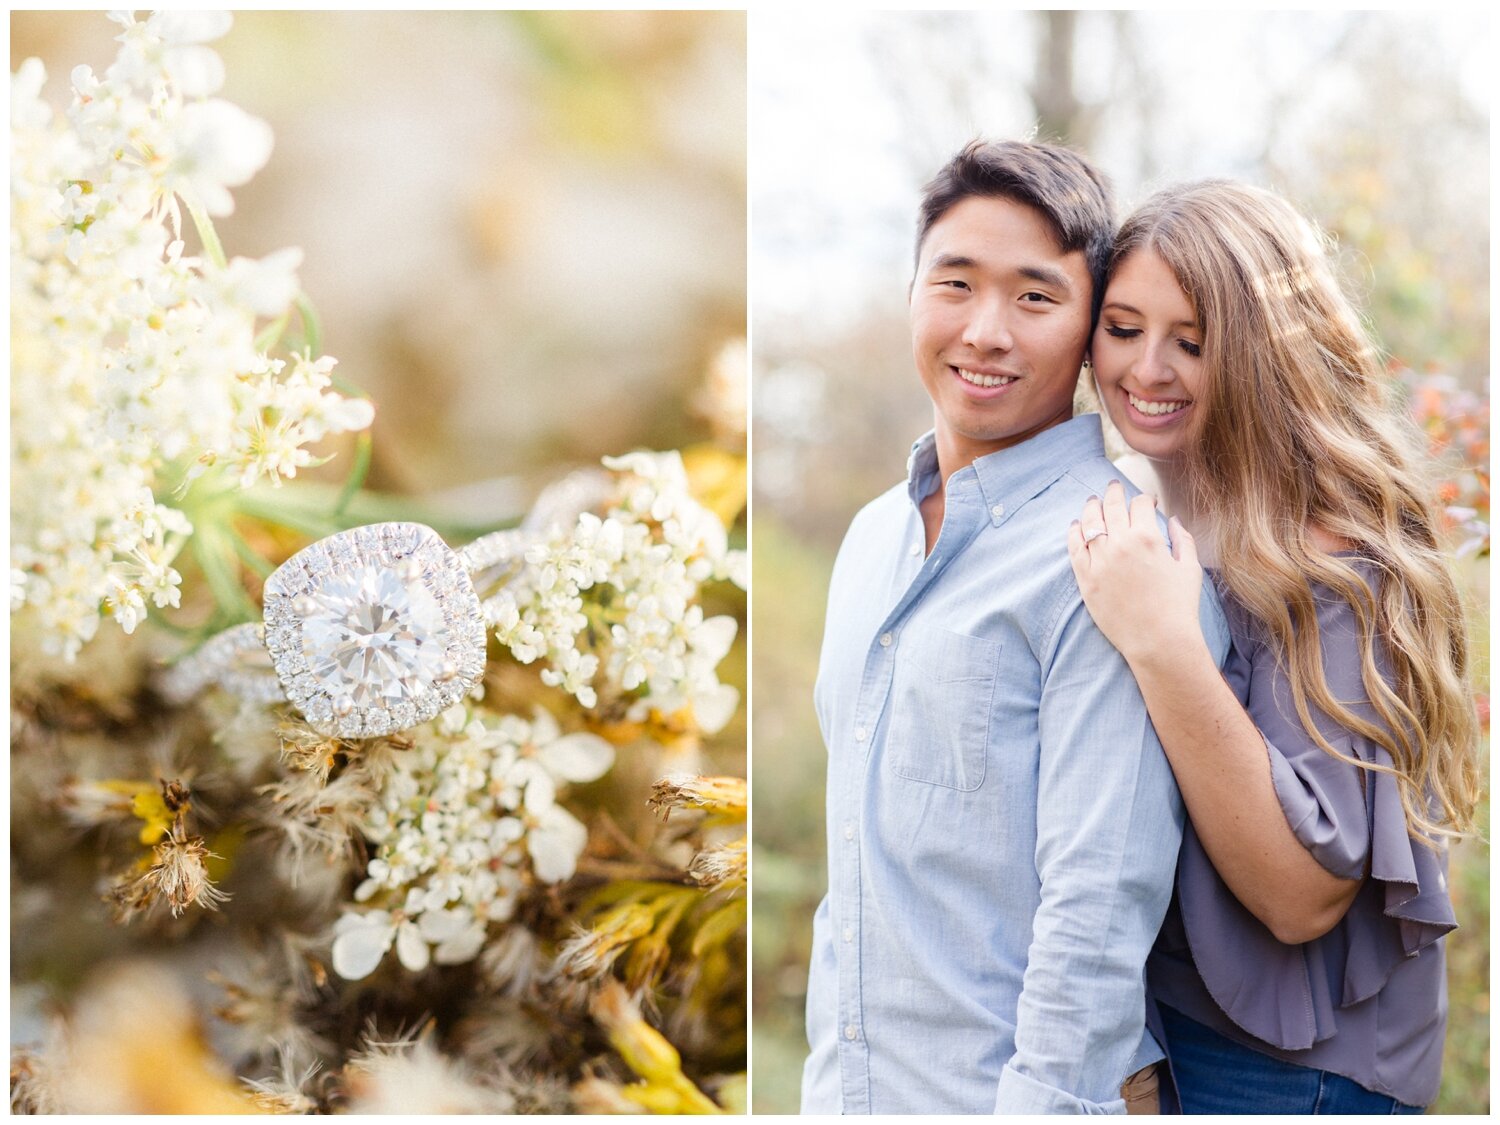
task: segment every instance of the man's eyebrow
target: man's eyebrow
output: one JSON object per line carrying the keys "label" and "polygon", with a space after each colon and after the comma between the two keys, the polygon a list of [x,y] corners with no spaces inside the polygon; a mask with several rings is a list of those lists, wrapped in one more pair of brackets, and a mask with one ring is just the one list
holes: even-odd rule
{"label": "man's eyebrow", "polygon": [[977,264],[975,260],[967,256],[949,253],[945,253],[937,256],[928,263],[928,270],[959,268],[957,269],[974,268]]}
{"label": "man's eyebrow", "polygon": [[1063,272],[1044,266],[1022,266],[1017,271],[1022,277],[1069,292],[1073,289],[1069,280]]}
{"label": "man's eyebrow", "polygon": [[[1044,266],[1020,266],[1016,272],[1021,277],[1066,291],[1071,291],[1072,285],[1066,275],[1061,271]],[[978,268],[977,260],[965,255],[945,253],[936,256],[928,265],[929,271],[943,269],[965,269]]]}

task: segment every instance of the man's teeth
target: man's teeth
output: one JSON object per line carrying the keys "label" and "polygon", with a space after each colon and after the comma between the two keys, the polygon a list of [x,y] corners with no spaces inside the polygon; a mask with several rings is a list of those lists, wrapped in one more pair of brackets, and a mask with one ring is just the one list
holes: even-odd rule
{"label": "man's teeth", "polygon": [[961,368],[954,368],[964,380],[977,386],[986,387],[994,387],[1008,384],[1016,381],[1015,377],[997,376],[988,376]]}
{"label": "man's teeth", "polygon": [[1173,414],[1190,404],[1186,400],[1154,402],[1143,400],[1127,392],[1128,399],[1132,405],[1143,414],[1155,416]]}

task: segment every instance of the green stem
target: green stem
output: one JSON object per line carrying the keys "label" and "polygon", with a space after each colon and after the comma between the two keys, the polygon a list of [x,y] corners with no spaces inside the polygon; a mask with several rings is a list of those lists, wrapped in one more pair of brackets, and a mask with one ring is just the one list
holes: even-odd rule
{"label": "green stem", "polygon": [[222,269],[227,268],[227,258],[211,220],[205,211],[195,201],[187,200],[187,207],[205,252],[217,268]]}
{"label": "green stem", "polygon": [[257,351],[268,352],[279,342],[289,322],[289,314],[284,313],[279,317],[268,324],[256,338],[254,342]]}
{"label": "green stem", "polygon": [[336,518],[343,514],[356,494],[360,491],[367,477],[372,458],[373,443],[369,430],[364,430],[357,435],[354,460],[349,473],[336,500],[333,513]]}
{"label": "green stem", "polygon": [[230,535],[232,545],[239,559],[263,580],[267,578],[274,571],[275,567],[271,562],[263,557],[236,531],[231,528]]}
{"label": "green stem", "polygon": [[311,355],[315,356],[321,353],[321,323],[315,309],[307,295],[299,292],[295,304],[302,322],[303,342]]}
{"label": "green stem", "polygon": [[210,523],[200,527],[192,540],[193,553],[221,613],[234,621],[254,621],[261,613],[240,582],[234,548],[229,535],[223,528]]}
{"label": "green stem", "polygon": [[359,490],[341,503],[342,488],[320,483],[299,483],[293,488],[256,487],[236,495],[235,507],[238,512],[274,525],[286,527],[317,537],[365,524],[392,521],[409,521],[422,523],[434,529],[449,543],[459,544],[507,524],[475,525],[440,517],[412,498]]}

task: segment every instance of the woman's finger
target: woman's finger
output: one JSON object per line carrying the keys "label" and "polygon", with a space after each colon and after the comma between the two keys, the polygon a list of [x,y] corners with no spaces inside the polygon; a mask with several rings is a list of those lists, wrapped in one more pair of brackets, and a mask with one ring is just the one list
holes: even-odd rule
{"label": "woman's finger", "polygon": [[1172,544],[1172,552],[1174,559],[1194,565],[1198,565],[1198,558],[1194,539],[1177,517],[1173,516],[1169,522],[1169,533]]}
{"label": "woman's finger", "polygon": [[1129,517],[1132,528],[1153,535],[1158,535],[1155,518],[1156,508],[1156,497],[1147,493],[1141,493],[1132,499],[1129,506]]}
{"label": "woman's finger", "polygon": [[1068,552],[1075,576],[1081,585],[1088,572],[1090,564],[1089,553],[1084,543],[1082,530],[1080,522],[1076,520],[1070,524],[1067,535],[1067,542]]}
{"label": "woman's finger", "polygon": [[1102,508],[1105,528],[1113,535],[1122,535],[1130,528],[1130,517],[1127,505],[1125,488],[1120,481],[1111,481],[1105,491]]}
{"label": "woman's finger", "polygon": [[1100,499],[1096,496],[1091,496],[1085,504],[1082,516],[1079,522],[1082,540],[1085,547],[1092,543],[1099,535],[1107,531],[1104,515]]}

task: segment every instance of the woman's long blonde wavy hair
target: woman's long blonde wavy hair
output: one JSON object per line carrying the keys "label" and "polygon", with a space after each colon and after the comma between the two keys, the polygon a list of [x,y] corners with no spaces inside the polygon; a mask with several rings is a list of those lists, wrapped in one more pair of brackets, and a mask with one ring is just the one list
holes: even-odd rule
{"label": "woman's long blonde wavy hair", "polygon": [[[1110,273],[1133,252],[1149,247],[1165,261],[1195,308],[1202,331],[1203,378],[1194,433],[1183,461],[1188,503],[1213,527],[1222,584],[1266,626],[1288,673],[1295,708],[1304,727],[1324,751],[1370,771],[1388,771],[1334,748],[1315,723],[1310,708],[1389,751],[1411,834],[1427,843],[1471,831],[1480,789],[1477,715],[1470,687],[1464,607],[1435,530],[1435,493],[1418,470],[1414,427],[1388,401],[1390,384],[1375,350],[1334,276],[1328,247],[1312,225],[1274,193],[1226,181],[1206,181],[1158,193],[1127,221],[1116,239]],[[1379,721],[1372,723],[1332,696],[1325,679],[1312,583],[1322,583],[1349,602],[1358,621],[1364,687]],[[1374,591],[1349,560],[1318,549],[1310,533],[1315,526],[1343,540],[1381,572]],[[1376,664],[1379,644],[1394,676],[1389,685]]]}

